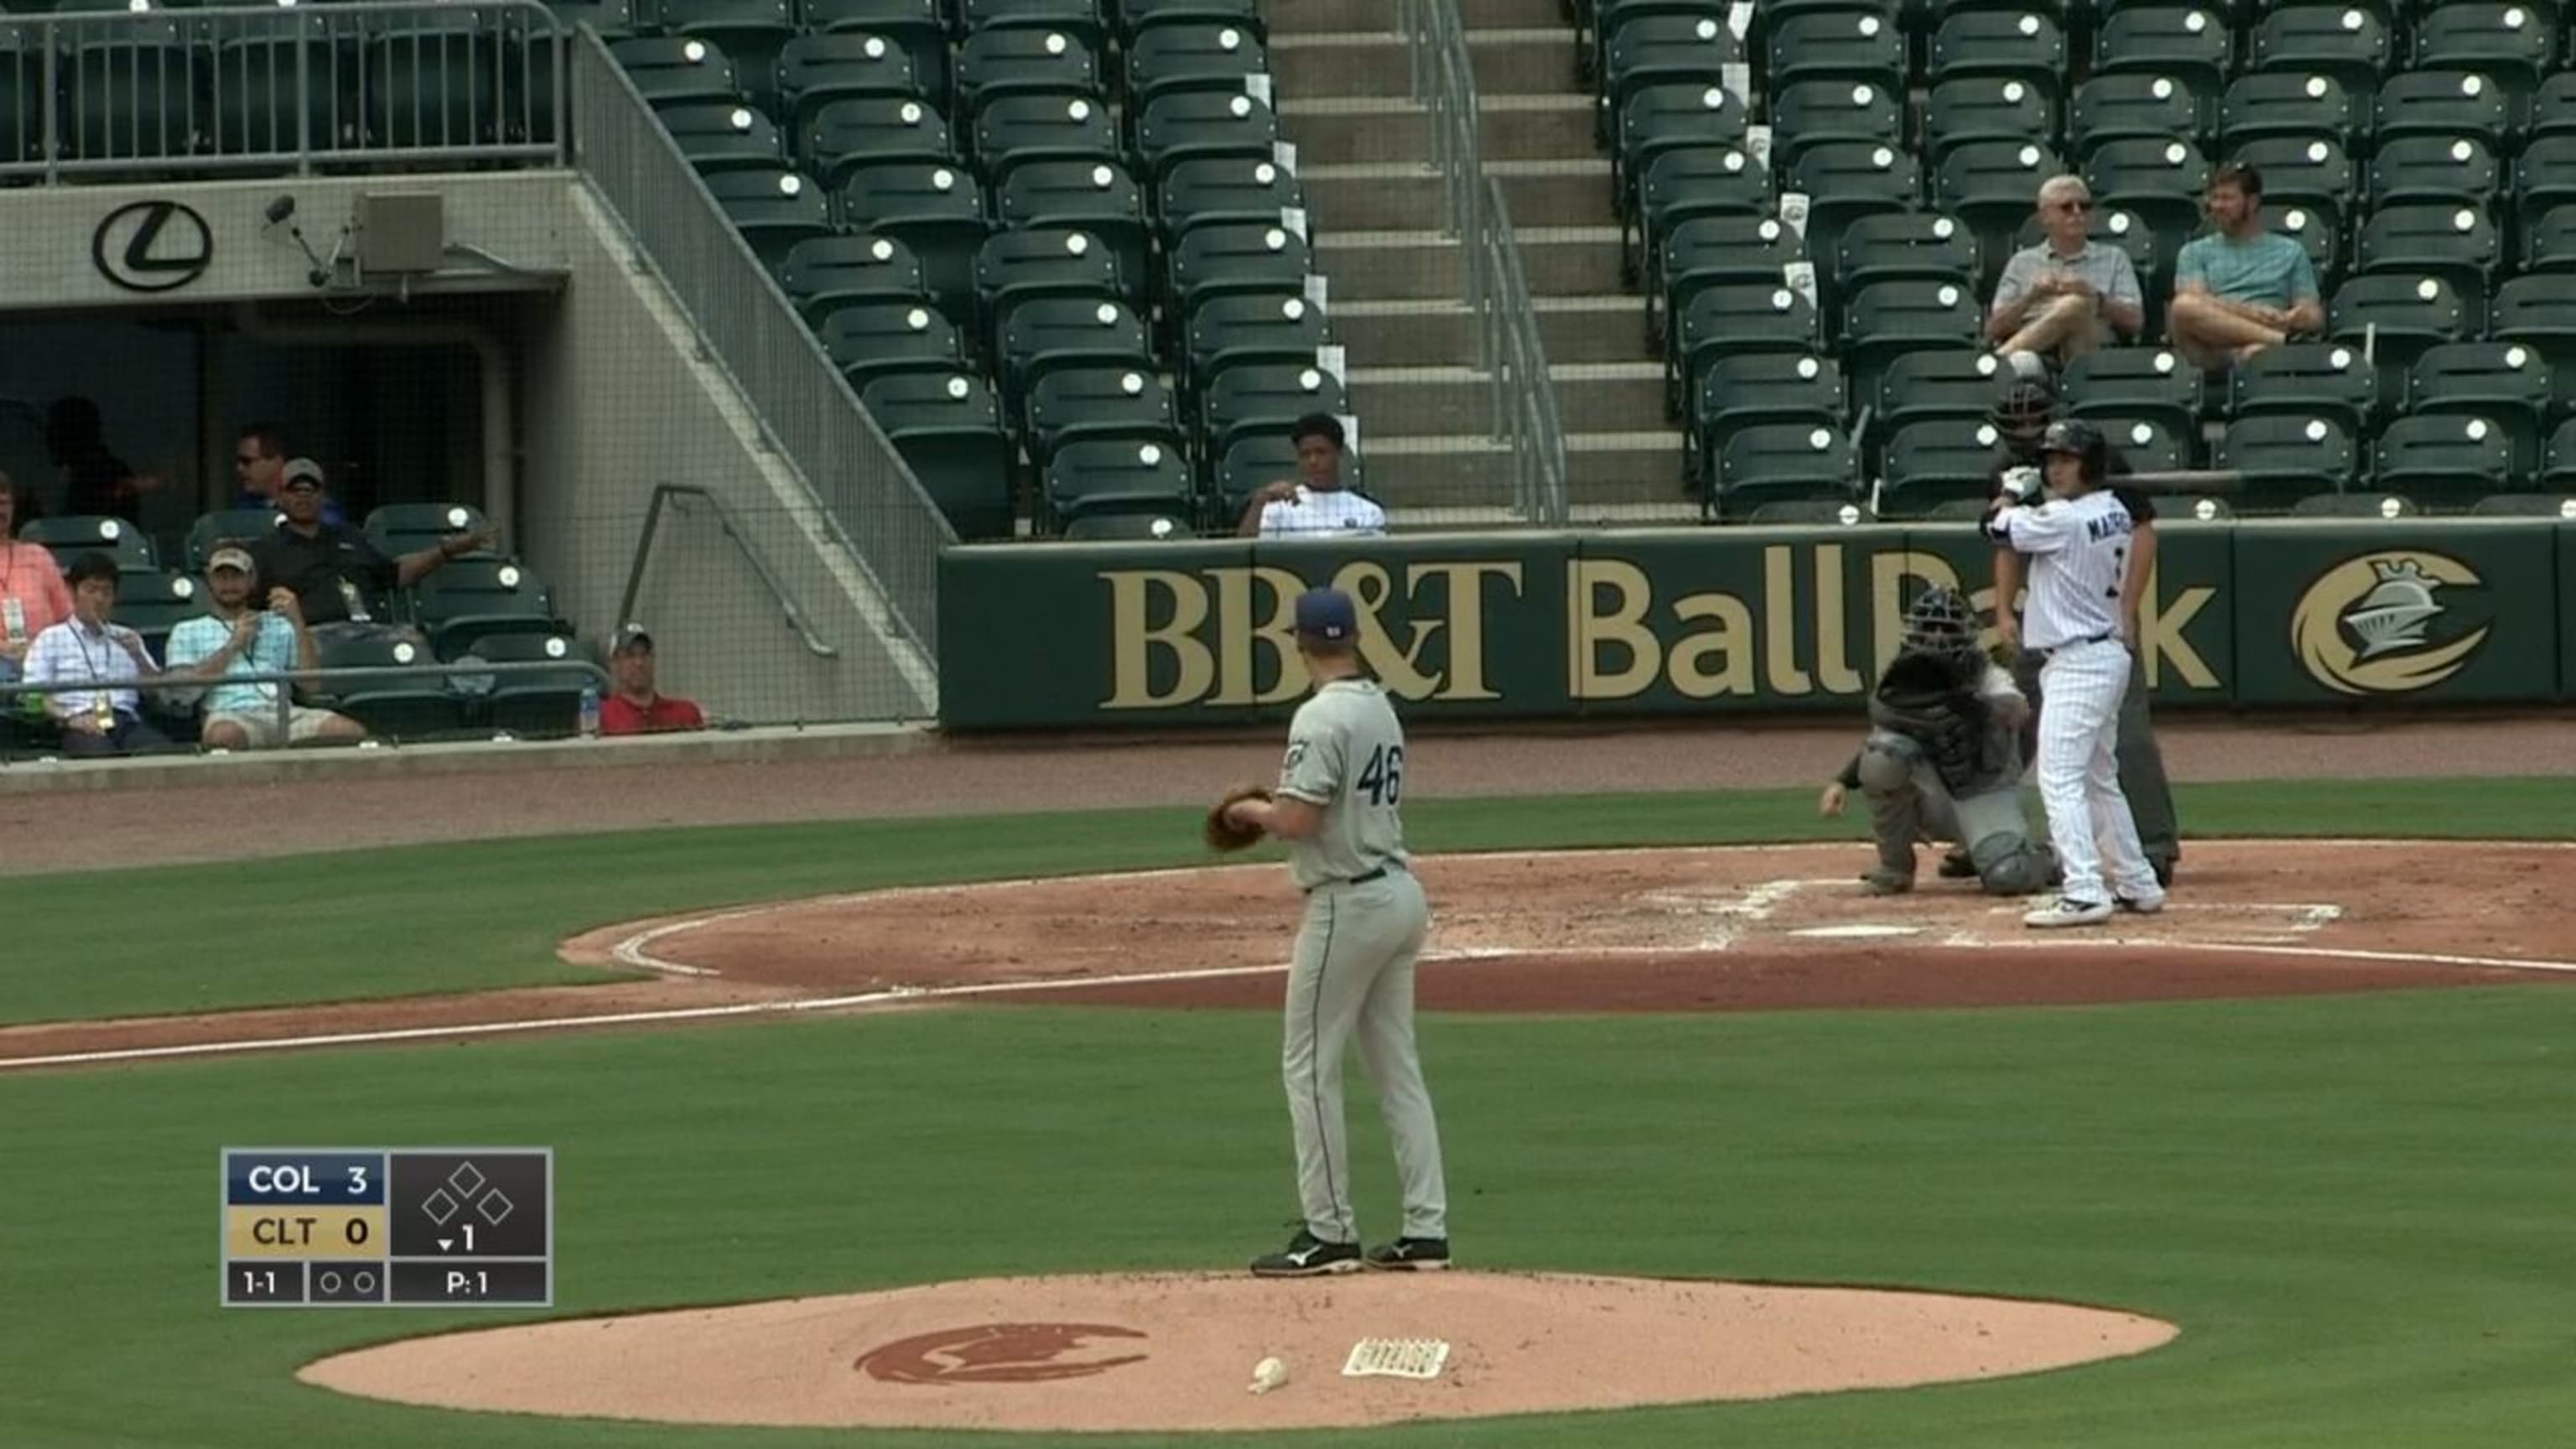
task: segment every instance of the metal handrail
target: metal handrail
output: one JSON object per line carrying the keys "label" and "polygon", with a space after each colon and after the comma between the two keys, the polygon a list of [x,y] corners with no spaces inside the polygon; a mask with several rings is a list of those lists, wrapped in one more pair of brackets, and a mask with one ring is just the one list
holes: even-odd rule
{"label": "metal handrail", "polygon": [[[567,152],[566,43],[572,33],[538,0],[477,0],[433,11],[416,0],[341,0],[326,7],[283,7],[277,4],[11,14],[4,27],[19,43],[0,52],[0,77],[12,94],[44,96],[35,157],[0,156],[0,176],[56,182],[89,173],[313,172],[317,163],[501,160],[560,166]],[[343,54],[369,38],[383,42],[384,76]],[[227,46],[267,47],[270,68],[228,65]],[[413,138],[410,144],[370,144],[377,105],[388,128]],[[271,109],[268,126],[256,128],[238,108],[263,95]],[[463,102],[444,80],[461,72],[481,92]],[[442,12],[470,12],[476,28],[455,28]],[[377,82],[407,75],[411,83],[386,96]],[[66,110],[80,111],[86,123],[66,135]],[[291,47],[289,65],[276,67],[277,52]],[[90,154],[94,125],[104,141]],[[317,106],[326,135],[314,135]]]}
{"label": "metal handrail", "polygon": [[1508,207],[1499,184],[1484,169],[1479,131],[1481,104],[1458,0],[1405,0],[1403,10],[1412,63],[1414,97],[1428,110],[1434,159],[1442,178],[1448,230],[1461,244],[1462,299],[1475,317],[1480,367],[1488,374],[1493,434],[1511,457],[1514,510],[1533,523],[1561,526],[1567,518],[1567,461],[1561,415]]}
{"label": "metal handrail", "polygon": [[[90,679],[42,682],[20,681],[0,683],[0,713],[21,697],[73,693],[206,691],[225,686],[277,684],[300,685],[359,680],[380,681],[390,676],[434,676],[449,682],[456,677],[582,673],[597,680],[603,698],[612,691],[615,682],[605,668],[587,659],[568,657],[562,660],[441,662],[324,667],[312,670],[260,671],[199,677],[166,672],[148,678]],[[278,689],[274,694],[281,739],[285,737],[295,705],[293,689]]]}
{"label": "metal handrail", "polygon": [[820,658],[837,658],[838,650],[821,638],[800,606],[793,600],[765,555],[739,527],[734,513],[724,500],[703,487],[663,483],[655,486],[649,502],[645,522],[635,551],[617,616],[620,621],[635,619],[635,605],[666,501],[681,496],[703,499],[714,508],[721,528],[741,551],[754,572],[779,603],[788,623],[799,632],[808,651]]}

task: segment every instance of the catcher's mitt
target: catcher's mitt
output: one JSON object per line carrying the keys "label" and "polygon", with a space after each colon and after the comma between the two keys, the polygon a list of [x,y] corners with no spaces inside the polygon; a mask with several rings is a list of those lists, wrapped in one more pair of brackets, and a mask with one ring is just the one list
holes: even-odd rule
{"label": "catcher's mitt", "polygon": [[1238,825],[1227,818],[1227,810],[1238,801],[1249,798],[1269,801],[1273,793],[1263,786],[1239,785],[1228,791],[1209,811],[1204,822],[1204,836],[1209,848],[1219,852],[1234,852],[1250,847],[1261,839],[1263,832],[1257,827]]}

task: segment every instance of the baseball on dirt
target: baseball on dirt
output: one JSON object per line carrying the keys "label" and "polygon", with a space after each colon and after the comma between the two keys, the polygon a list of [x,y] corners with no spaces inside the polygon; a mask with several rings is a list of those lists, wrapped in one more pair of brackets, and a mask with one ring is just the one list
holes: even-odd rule
{"label": "baseball on dirt", "polygon": [[1287,1379],[1287,1367],[1281,1359],[1275,1356],[1263,1358],[1254,1368],[1250,1391],[1255,1394],[1265,1393],[1280,1386]]}

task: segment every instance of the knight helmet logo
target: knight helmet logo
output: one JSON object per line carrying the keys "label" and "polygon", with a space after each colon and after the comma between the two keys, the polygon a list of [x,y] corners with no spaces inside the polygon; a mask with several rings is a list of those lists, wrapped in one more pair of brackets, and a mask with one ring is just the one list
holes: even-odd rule
{"label": "knight helmet logo", "polygon": [[2357,696],[2411,693],[2433,687],[2456,674],[2483,645],[2493,626],[2482,624],[2465,631],[2442,626],[2453,608],[2443,600],[2446,590],[2482,587],[2480,575],[2458,559],[2423,551],[2377,553],[2346,560],[2322,574],[2299,599],[2291,618],[2291,643],[2302,665],[2317,682],[2338,693]]}

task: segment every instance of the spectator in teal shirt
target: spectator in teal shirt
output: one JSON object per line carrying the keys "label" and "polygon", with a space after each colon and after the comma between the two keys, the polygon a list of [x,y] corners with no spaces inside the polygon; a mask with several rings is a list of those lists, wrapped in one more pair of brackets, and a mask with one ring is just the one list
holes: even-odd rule
{"label": "spectator in teal shirt", "polygon": [[2261,178],[2252,166],[2231,163],[2214,172],[2205,193],[2205,209],[2215,232],[2186,243],[2177,261],[2175,294],[2168,315],[2169,333],[2176,348],[2203,370],[2222,369],[2295,337],[2322,331],[2324,313],[2313,265],[2300,242],[2266,229],[2261,218]]}
{"label": "spectator in teal shirt", "polygon": [[[206,578],[211,598],[211,612],[181,622],[170,634],[165,654],[170,674],[219,681],[229,676],[318,669],[318,649],[293,591],[272,587],[264,601],[254,602],[256,576],[252,555],[238,547],[224,545],[209,555]],[[367,737],[363,725],[343,715],[288,702],[281,712],[278,691],[287,686],[273,683],[218,683],[205,692],[202,742],[211,749],[260,749],[312,742],[353,743]]]}

